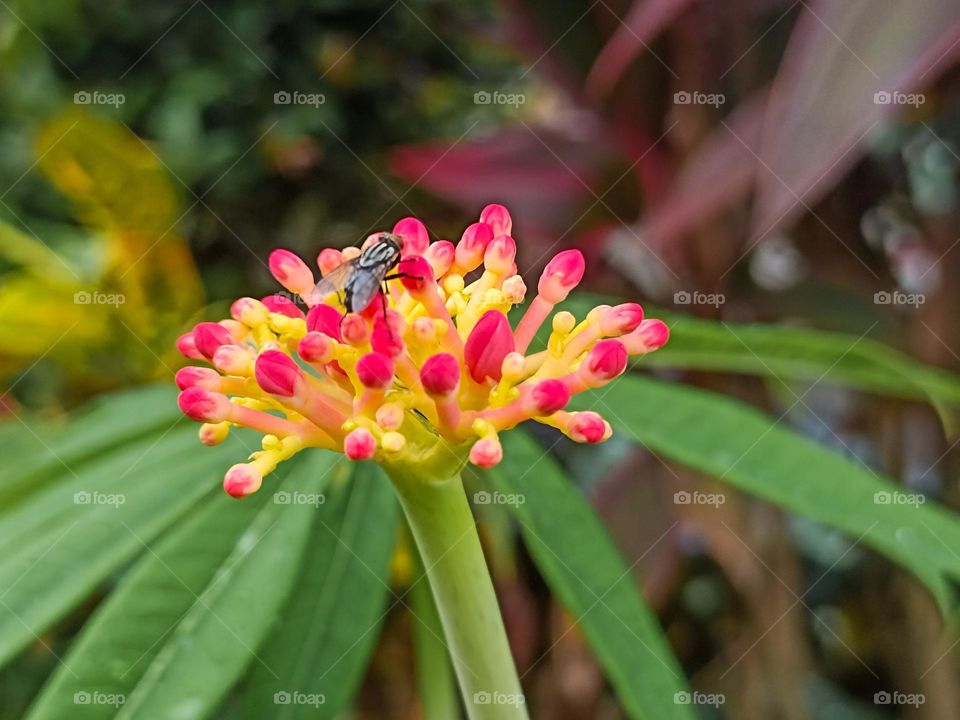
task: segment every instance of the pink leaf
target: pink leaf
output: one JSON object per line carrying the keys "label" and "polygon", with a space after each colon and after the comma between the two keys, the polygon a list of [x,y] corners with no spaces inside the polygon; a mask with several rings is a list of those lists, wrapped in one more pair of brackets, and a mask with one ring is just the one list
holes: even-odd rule
{"label": "pink leaf", "polygon": [[955,0],[821,0],[804,4],[774,84],[761,143],[758,195],[753,221],[753,237],[761,237],[790,223],[815,203],[861,158],[872,129],[884,118],[914,109],[897,102],[884,105],[878,93],[916,93],[931,85],[938,75],[955,61],[960,50],[960,4]]}

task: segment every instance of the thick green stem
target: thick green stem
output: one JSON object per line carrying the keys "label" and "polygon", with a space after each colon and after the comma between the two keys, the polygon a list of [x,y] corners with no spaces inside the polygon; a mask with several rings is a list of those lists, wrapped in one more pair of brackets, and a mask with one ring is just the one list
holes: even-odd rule
{"label": "thick green stem", "polygon": [[469,718],[473,720],[525,720],[528,715],[488,569],[482,551],[474,522],[459,475],[440,482],[432,482],[407,470],[387,467],[424,563]]}
{"label": "thick green stem", "polygon": [[[411,621],[416,664],[416,675],[422,710],[422,720],[455,720],[461,717],[457,686],[444,637],[444,632],[429,583],[425,581],[415,583],[410,590],[412,610],[415,616]],[[414,565],[416,578],[422,577],[425,570],[415,547],[411,547],[411,552],[416,561]],[[414,542],[411,536],[408,542]]]}

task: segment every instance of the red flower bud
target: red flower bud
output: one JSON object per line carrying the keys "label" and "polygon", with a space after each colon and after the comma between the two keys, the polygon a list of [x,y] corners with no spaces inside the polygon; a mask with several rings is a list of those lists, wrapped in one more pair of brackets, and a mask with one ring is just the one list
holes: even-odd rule
{"label": "red flower bud", "polygon": [[356,370],[359,380],[365,387],[375,389],[386,389],[392,384],[394,373],[394,365],[392,360],[387,356],[378,352],[370,352],[361,357],[357,363]]}
{"label": "red flower bud", "polygon": [[175,376],[175,381],[178,387],[183,390],[205,382],[215,382],[219,380],[220,376],[218,372],[210,368],[190,366],[179,369]]}
{"label": "red flower bud", "polygon": [[261,473],[251,464],[238,464],[231,467],[225,475],[223,483],[224,490],[234,498],[241,498],[256,492],[261,487],[263,478]]}
{"label": "red flower bud", "polygon": [[402,274],[401,281],[404,286],[413,296],[425,289],[429,283],[435,283],[433,270],[429,263],[421,256],[410,256],[401,261],[399,269]]}
{"label": "red flower bud", "polygon": [[575,413],[572,418],[568,429],[571,438],[577,442],[596,443],[601,442],[607,436],[608,430],[608,426],[601,416],[594,412],[589,411]]}
{"label": "red flower bud", "polygon": [[230,411],[231,403],[225,395],[197,386],[192,386],[181,392],[178,398],[178,404],[182,412],[192,419],[202,422],[216,423],[225,420]]}
{"label": "red flower bud", "polygon": [[193,333],[193,339],[196,347],[203,357],[207,359],[211,359],[218,348],[224,344],[232,343],[233,339],[228,330],[219,324],[210,322],[202,322],[195,327]]}
{"label": "red flower bud", "polygon": [[191,332],[180,335],[176,342],[176,346],[179,352],[185,357],[189,359],[200,360],[205,359],[203,355],[196,346],[194,335]]}
{"label": "red flower bud", "polygon": [[495,235],[510,235],[512,228],[512,219],[508,211],[503,205],[495,204],[490,204],[482,209],[480,216],[480,221],[490,225]]}
{"label": "red flower bud", "polygon": [[400,236],[402,240],[402,256],[405,257],[413,255],[423,255],[429,244],[429,234],[424,224],[418,219],[411,217],[407,217],[397,222],[392,230],[393,234]]}
{"label": "red flower bud", "polygon": [[325,334],[320,332],[313,331],[306,334],[300,341],[298,347],[298,353],[302,359],[308,362],[326,363],[332,360],[334,348],[332,338]]}
{"label": "red flower bud", "polygon": [[486,223],[480,222],[467,227],[455,249],[455,258],[458,265],[462,268],[469,270],[476,268],[482,261],[487,245],[493,240],[494,234],[492,227]]}
{"label": "red flower bud", "polygon": [[489,310],[479,319],[468,337],[464,347],[464,359],[471,376],[476,382],[481,383],[490,378],[499,381],[501,377],[501,366],[506,355],[515,350],[514,338],[509,322],[504,314],[496,310]]}
{"label": "red flower bud", "polygon": [[358,461],[371,459],[374,455],[377,447],[376,440],[372,434],[364,428],[357,428],[349,433],[344,439],[344,452],[346,456],[352,460]]}
{"label": "red flower bud", "polygon": [[421,381],[427,393],[433,396],[448,396],[457,390],[460,380],[460,369],[459,364],[455,357],[446,353],[439,353],[432,356],[425,361],[420,371]]}
{"label": "red flower bud", "polygon": [[488,469],[500,463],[503,457],[503,450],[499,441],[494,438],[482,438],[472,445],[469,456],[470,462],[479,467]]}
{"label": "red flower bud", "polygon": [[571,394],[569,389],[562,381],[555,379],[546,379],[536,383],[531,392],[531,401],[536,410],[538,415],[545,416],[550,415],[564,408],[570,400]]}
{"label": "red flower bud", "polygon": [[626,348],[620,341],[613,339],[599,340],[588,353],[585,362],[587,370],[594,378],[604,381],[609,381],[623,373],[626,367],[628,356]]}
{"label": "red flower bud", "polygon": [[278,282],[287,289],[295,293],[305,293],[312,289],[315,283],[313,273],[300,257],[285,249],[276,249],[270,253],[268,264],[271,273]]}
{"label": "red flower bud", "polygon": [[305,316],[301,309],[289,298],[279,294],[275,294],[261,298],[261,301],[271,313],[278,313],[293,318],[304,318]]}
{"label": "red flower bud", "polygon": [[507,275],[511,271],[517,251],[516,244],[513,238],[508,235],[501,235],[494,238],[487,247],[484,254],[484,264],[486,269],[499,275]]}
{"label": "red flower bud", "polygon": [[600,323],[603,334],[609,336],[620,336],[633,332],[641,323],[644,315],[642,307],[636,303],[625,303],[609,308],[603,313]]}
{"label": "red flower bud", "polygon": [[342,264],[344,260],[341,251],[334,248],[325,248],[318,254],[317,263],[323,277],[327,275]]}
{"label": "red flower bud", "polygon": [[641,354],[655,350],[663,346],[669,338],[670,332],[669,327],[662,321],[658,319],[649,319],[641,322],[639,326],[631,333],[622,339],[631,354]]}
{"label": "red flower bud", "polygon": [[454,262],[455,254],[455,248],[453,244],[446,240],[440,240],[429,245],[423,254],[423,256],[433,268],[435,278],[441,277],[447,273]]}
{"label": "red flower bud", "polygon": [[342,339],[340,326],[343,314],[333,307],[327,304],[321,303],[310,308],[306,318],[308,331],[316,331],[324,334],[339,341]]}
{"label": "red flower bud", "polygon": [[277,350],[266,350],[257,357],[255,364],[255,375],[258,385],[266,392],[289,398],[295,394],[298,381],[302,381],[302,372],[293,359],[284,352]]}
{"label": "red flower bud", "polygon": [[579,250],[571,249],[559,253],[548,263],[538,283],[538,293],[551,303],[556,304],[563,301],[571,290],[575,288],[582,278],[585,270],[585,259]]}

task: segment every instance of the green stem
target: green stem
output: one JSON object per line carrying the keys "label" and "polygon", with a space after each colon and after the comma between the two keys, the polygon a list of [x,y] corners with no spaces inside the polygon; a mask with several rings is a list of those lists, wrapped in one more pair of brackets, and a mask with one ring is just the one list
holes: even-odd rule
{"label": "green stem", "polygon": [[[412,610],[415,616],[412,620],[412,631],[415,649],[416,675],[422,710],[422,720],[455,720],[461,717],[460,706],[452,667],[447,651],[439,615],[428,582],[415,582],[410,589]],[[416,548],[412,546],[413,538],[409,537],[411,553],[414,557],[415,579],[423,576],[424,568]]]}
{"label": "green stem", "polygon": [[474,522],[459,475],[440,482],[432,482],[411,470],[387,466],[386,470],[392,480],[424,563],[469,718],[473,720],[526,720],[528,715],[488,569],[485,562]]}

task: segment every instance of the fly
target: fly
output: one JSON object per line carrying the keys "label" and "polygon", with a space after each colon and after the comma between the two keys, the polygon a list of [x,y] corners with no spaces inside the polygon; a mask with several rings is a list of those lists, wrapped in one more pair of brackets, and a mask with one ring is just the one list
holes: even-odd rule
{"label": "fly", "polygon": [[[311,304],[320,302],[331,292],[342,293],[342,301],[348,313],[361,312],[368,308],[380,292],[383,282],[401,275],[389,276],[390,271],[395,269],[400,262],[401,250],[401,240],[398,236],[388,233],[384,233],[356,257],[344,262],[321,279],[312,290],[309,297]],[[386,300],[382,295],[385,310]]]}

